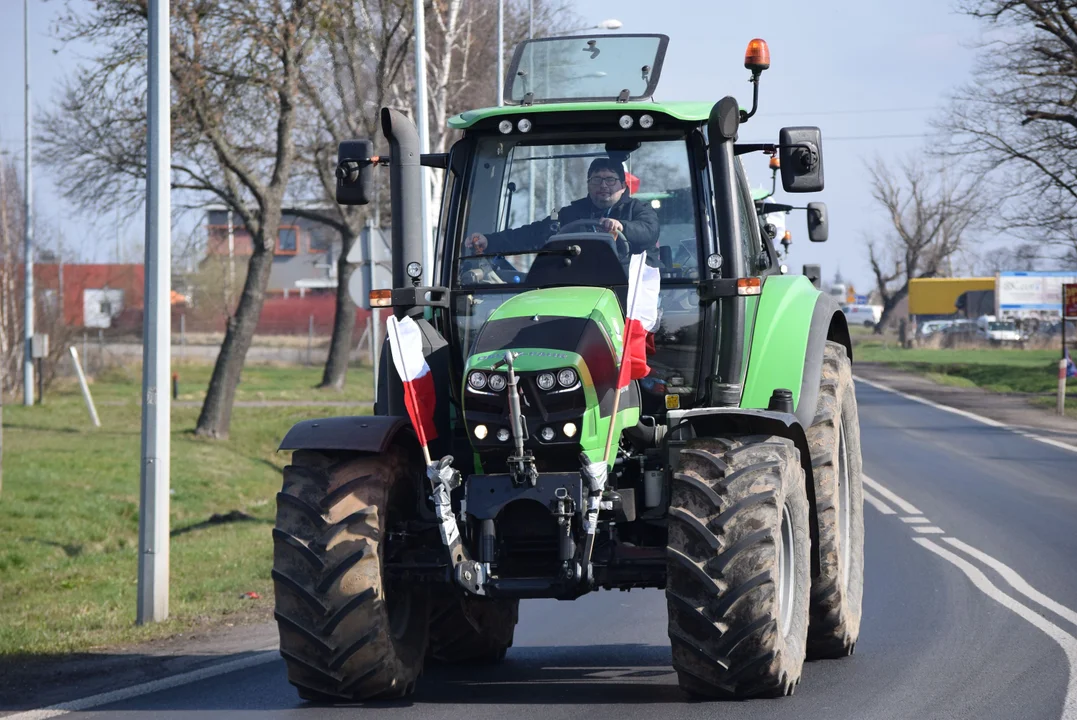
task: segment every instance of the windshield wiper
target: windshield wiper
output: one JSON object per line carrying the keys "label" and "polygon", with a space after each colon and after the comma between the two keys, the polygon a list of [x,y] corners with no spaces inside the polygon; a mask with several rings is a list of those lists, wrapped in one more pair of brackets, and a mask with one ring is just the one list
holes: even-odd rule
{"label": "windshield wiper", "polygon": [[461,256],[460,260],[499,258],[526,255],[544,256],[545,255],[557,255],[571,257],[579,256],[582,251],[579,245],[571,245],[557,250],[523,250],[502,252],[496,253]]}

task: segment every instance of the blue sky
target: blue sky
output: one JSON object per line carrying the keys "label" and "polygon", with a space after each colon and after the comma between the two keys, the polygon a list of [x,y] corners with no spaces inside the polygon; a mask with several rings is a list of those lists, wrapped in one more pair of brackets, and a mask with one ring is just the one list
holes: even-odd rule
{"label": "blue sky", "polygon": [[[931,118],[942,110],[951,91],[967,80],[975,56],[971,45],[980,33],[976,22],[955,13],[947,0],[858,0],[778,0],[765,3],[721,0],[574,0],[574,11],[589,24],[613,17],[624,22],[622,32],[662,32],[671,38],[657,98],[716,100],[729,93],[750,104],[748,73],[742,67],[744,47],[752,37],[763,37],[770,45],[773,66],[762,77],[760,113],[741,130],[743,141],[775,141],[780,126],[810,124],[822,127],[827,190],[818,196],[792,197],[795,202],[818,199],[828,202],[831,225],[830,241],[823,245],[808,243],[801,213],[790,219],[795,238],[789,265],[797,269],[805,262],[819,262],[828,280],[837,268],[864,290],[870,281],[865,242],[886,223],[869,196],[865,163],[877,155],[893,160],[922,149]],[[57,193],[42,166],[35,171],[36,211],[63,231],[66,242],[88,260],[114,260],[117,246],[113,210],[103,207],[99,213],[81,212]],[[22,154],[22,3],[17,0],[0,0],[0,128],[0,149]],[[36,112],[52,106],[62,78],[78,61],[80,48],[62,48],[50,33],[50,24],[62,3],[31,0],[31,70]],[[123,222],[118,239],[127,260],[137,260],[136,246],[144,229],[140,215]],[[763,156],[747,165],[754,185],[768,180]]]}

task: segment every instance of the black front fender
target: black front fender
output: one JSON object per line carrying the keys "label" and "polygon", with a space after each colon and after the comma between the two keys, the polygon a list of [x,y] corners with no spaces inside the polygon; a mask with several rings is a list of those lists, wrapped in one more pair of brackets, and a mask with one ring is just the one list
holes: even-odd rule
{"label": "black front fender", "polygon": [[414,432],[408,418],[389,416],[345,416],[301,421],[293,426],[281,441],[278,450],[308,450],[353,451],[371,453],[384,453],[401,434],[414,442]]}

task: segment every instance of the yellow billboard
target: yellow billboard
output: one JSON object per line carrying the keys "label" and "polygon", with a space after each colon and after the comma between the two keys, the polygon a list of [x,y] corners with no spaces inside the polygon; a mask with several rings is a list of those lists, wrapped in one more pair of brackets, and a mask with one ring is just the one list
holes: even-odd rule
{"label": "yellow billboard", "polygon": [[957,312],[955,305],[957,298],[964,293],[970,291],[994,290],[996,282],[995,277],[981,277],[977,278],[927,278],[909,280],[909,315],[945,315]]}

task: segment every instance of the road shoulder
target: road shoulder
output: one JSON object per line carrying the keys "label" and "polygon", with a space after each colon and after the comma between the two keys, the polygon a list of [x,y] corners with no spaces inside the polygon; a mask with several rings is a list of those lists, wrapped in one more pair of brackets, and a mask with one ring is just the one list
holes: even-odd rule
{"label": "road shoulder", "polygon": [[995,393],[976,387],[957,387],[939,384],[924,376],[895,369],[882,363],[859,362],[853,365],[854,375],[868,381],[884,385],[896,391],[987,418],[1019,430],[1034,432],[1054,440],[1077,446],[1077,418],[1056,416],[1052,411],[1033,405],[1028,396],[1020,394]]}

